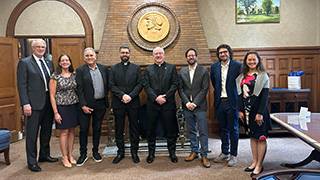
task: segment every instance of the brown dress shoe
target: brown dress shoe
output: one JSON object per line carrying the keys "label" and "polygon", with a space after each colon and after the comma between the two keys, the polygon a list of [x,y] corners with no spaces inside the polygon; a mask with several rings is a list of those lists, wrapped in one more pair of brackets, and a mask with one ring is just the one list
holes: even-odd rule
{"label": "brown dress shoe", "polygon": [[208,158],[206,157],[202,157],[202,163],[204,167],[209,168],[210,168],[211,165]]}
{"label": "brown dress shoe", "polygon": [[185,158],[185,161],[189,162],[194,160],[194,159],[198,158],[198,154],[194,152],[191,152],[189,156]]}

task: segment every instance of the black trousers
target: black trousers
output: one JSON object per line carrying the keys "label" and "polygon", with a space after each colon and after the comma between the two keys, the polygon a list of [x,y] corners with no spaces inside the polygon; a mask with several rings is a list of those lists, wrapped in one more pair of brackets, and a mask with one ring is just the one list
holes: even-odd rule
{"label": "black trousers", "polygon": [[136,154],[139,148],[139,133],[138,112],[138,108],[134,108],[127,107],[123,108],[114,108],[113,110],[115,117],[115,136],[116,142],[118,149],[118,154],[125,154],[124,139],[123,134],[124,136],[125,118],[126,114],[128,115],[129,125],[130,142],[131,146],[130,148],[131,152],[132,153]]}
{"label": "black trousers", "polygon": [[167,147],[170,155],[175,153],[176,149],[176,144],[178,132],[178,126],[176,118],[176,110],[166,110],[161,108],[157,108],[147,107],[148,119],[147,127],[148,127],[147,133],[148,145],[149,154],[153,154],[155,153],[156,143],[156,130],[158,122],[159,120],[163,128],[164,132],[164,133],[167,140]]}
{"label": "black trousers", "polygon": [[[99,149],[99,146],[101,134],[101,126],[106,110],[106,108],[94,108],[94,112],[93,110],[91,114],[85,114],[81,109],[80,118],[80,133],[79,137],[80,143],[80,154],[82,155],[86,155],[87,153],[88,136],[89,126],[90,119],[92,118],[92,125],[93,137],[92,135],[93,141],[93,146],[92,151],[93,153],[97,153]],[[103,102],[100,103],[103,104]]]}
{"label": "black trousers", "polygon": [[32,112],[31,116],[25,118],[25,133],[26,141],[26,153],[27,161],[28,165],[33,165],[37,163],[37,140],[39,129],[40,131],[40,145],[39,158],[44,158],[48,156],[50,156],[50,142],[52,130],[53,118],[53,113],[49,97],[49,93],[47,93],[46,101],[45,105],[42,110],[32,110]]}

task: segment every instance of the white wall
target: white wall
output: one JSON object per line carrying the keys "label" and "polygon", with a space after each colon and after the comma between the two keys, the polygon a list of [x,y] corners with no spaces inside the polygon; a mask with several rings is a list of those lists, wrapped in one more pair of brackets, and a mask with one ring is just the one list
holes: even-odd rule
{"label": "white wall", "polygon": [[[235,24],[235,0],[198,0],[199,9],[204,30],[207,40],[209,48],[214,48],[222,43],[227,43],[236,48],[263,47],[281,47],[304,46],[320,46],[320,0],[281,0],[280,15],[280,23],[276,24]],[[16,27],[16,34],[23,35],[29,35],[52,34],[59,35],[70,34],[75,35],[80,34],[84,34],[83,26],[79,18],[71,8],[61,2],[51,1],[40,1],[28,7],[21,15],[18,20]],[[99,49],[103,33],[104,26],[109,5],[107,0],[77,0],[87,12],[92,22],[94,30],[94,45],[96,49]],[[0,36],[5,36],[8,19],[13,9],[21,0],[0,0]]]}
{"label": "white wall", "polygon": [[235,0],[199,0],[199,8],[206,38],[207,38],[209,48],[214,48],[223,43],[227,43],[234,47],[240,48],[257,47],[278,47],[301,46],[314,46],[319,45],[319,10],[319,0],[281,0],[280,9],[280,23],[274,24],[235,24]]}
{"label": "white wall", "polygon": [[[15,30],[15,35],[84,35],[84,31],[82,23],[79,17],[74,10],[65,4],[57,1],[39,1],[26,8],[22,13],[18,19]],[[76,0],[85,9],[89,16],[91,20],[93,26],[94,32],[94,44],[95,48],[99,48],[102,37],[104,24],[106,18],[106,14],[108,7],[107,0]],[[20,1],[18,0],[2,0],[0,3],[0,10],[1,14],[0,19],[1,26],[0,27],[0,36],[5,36],[6,27],[10,14],[14,8]]]}

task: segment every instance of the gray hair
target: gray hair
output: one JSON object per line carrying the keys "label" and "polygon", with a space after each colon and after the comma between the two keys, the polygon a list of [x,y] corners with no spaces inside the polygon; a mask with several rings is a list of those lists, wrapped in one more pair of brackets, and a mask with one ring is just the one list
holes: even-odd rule
{"label": "gray hair", "polygon": [[31,47],[34,47],[36,43],[44,43],[42,44],[46,45],[46,42],[42,39],[33,39],[31,43]]}
{"label": "gray hair", "polygon": [[91,51],[95,53],[96,53],[94,49],[95,48],[89,47],[88,47],[84,49],[83,53],[88,52],[86,51]]}
{"label": "gray hair", "polygon": [[156,47],[153,49],[153,53],[154,55],[155,51],[159,49],[164,53],[164,49],[160,47]]}

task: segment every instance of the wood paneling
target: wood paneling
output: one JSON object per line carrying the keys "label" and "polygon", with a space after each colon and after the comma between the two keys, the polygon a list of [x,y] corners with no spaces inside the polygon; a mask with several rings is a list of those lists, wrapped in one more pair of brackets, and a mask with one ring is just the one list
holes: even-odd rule
{"label": "wood paneling", "polygon": [[0,84],[0,128],[7,128],[12,131],[16,130],[17,131],[21,130],[20,112],[19,107],[17,92],[16,85],[16,69],[18,57],[18,49],[17,40],[13,38],[6,38],[0,37],[0,75],[1,79]]}
{"label": "wood paneling", "polygon": [[52,45],[52,54],[55,67],[57,66],[58,57],[62,54],[68,54],[72,61],[74,69],[75,68],[82,64],[83,64],[83,50],[85,47],[85,42],[84,38],[53,38],[51,39]]}

